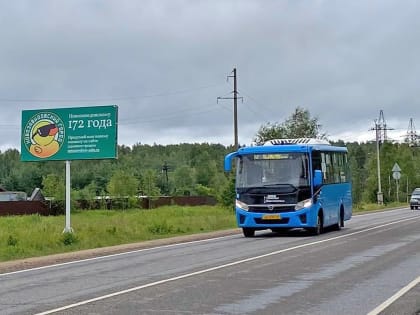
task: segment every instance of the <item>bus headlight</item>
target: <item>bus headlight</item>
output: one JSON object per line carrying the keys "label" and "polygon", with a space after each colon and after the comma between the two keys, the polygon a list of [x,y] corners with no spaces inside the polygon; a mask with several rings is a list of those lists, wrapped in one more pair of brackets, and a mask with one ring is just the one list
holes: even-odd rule
{"label": "bus headlight", "polygon": [[244,203],[239,200],[236,200],[236,207],[240,208],[246,211],[248,211],[249,208],[247,204]]}
{"label": "bus headlight", "polygon": [[308,208],[308,207],[312,206],[312,198],[311,198],[298,202],[295,206],[295,210],[300,210],[304,208]]}

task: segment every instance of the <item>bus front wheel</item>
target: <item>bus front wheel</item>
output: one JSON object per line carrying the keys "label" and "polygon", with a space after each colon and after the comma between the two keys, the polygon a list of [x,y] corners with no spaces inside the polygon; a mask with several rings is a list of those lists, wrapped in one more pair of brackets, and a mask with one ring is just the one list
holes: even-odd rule
{"label": "bus front wheel", "polygon": [[312,230],[312,234],[317,235],[319,235],[323,233],[323,218],[321,213],[319,213],[317,217],[317,221],[316,228],[315,226]]}
{"label": "bus front wheel", "polygon": [[255,234],[255,230],[251,228],[242,228],[243,234],[246,237],[253,237]]}
{"label": "bus front wheel", "polygon": [[335,230],[339,231],[343,226],[344,228],[344,212],[342,208],[340,211],[339,220],[339,221],[335,226]]}

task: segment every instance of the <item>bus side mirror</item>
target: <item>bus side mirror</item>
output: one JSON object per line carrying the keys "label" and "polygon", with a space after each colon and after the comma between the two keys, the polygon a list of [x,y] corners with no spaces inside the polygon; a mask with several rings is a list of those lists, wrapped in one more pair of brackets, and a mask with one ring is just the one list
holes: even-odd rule
{"label": "bus side mirror", "polygon": [[232,162],[233,158],[237,157],[238,155],[238,153],[236,152],[234,152],[227,155],[226,156],[224,160],[224,170],[227,172],[231,171],[232,167]]}
{"label": "bus side mirror", "polygon": [[314,177],[313,181],[314,187],[318,187],[322,185],[322,171],[320,170],[315,170],[314,173]]}

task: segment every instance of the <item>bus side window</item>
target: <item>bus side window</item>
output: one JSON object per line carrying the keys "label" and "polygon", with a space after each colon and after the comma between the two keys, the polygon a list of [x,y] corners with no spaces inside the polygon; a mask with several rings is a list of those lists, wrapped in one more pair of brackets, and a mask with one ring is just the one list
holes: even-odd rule
{"label": "bus side window", "polygon": [[313,171],[317,169],[320,170],[322,169],[321,162],[321,153],[318,151],[313,151],[312,154],[312,163]]}

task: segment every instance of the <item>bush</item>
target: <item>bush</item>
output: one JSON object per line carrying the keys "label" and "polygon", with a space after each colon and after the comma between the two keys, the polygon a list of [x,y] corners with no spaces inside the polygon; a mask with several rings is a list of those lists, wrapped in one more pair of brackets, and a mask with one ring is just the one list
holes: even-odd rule
{"label": "bush", "polygon": [[66,246],[68,246],[79,242],[78,238],[77,237],[74,233],[70,232],[64,232],[61,237],[61,243],[62,243]]}
{"label": "bush", "polygon": [[173,227],[168,225],[166,221],[165,221],[161,223],[155,223],[151,226],[148,229],[150,233],[159,235],[168,234],[172,233],[173,229]]}
{"label": "bush", "polygon": [[18,239],[12,235],[9,235],[8,239],[7,240],[7,246],[16,246],[18,243]]}

